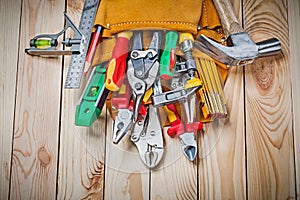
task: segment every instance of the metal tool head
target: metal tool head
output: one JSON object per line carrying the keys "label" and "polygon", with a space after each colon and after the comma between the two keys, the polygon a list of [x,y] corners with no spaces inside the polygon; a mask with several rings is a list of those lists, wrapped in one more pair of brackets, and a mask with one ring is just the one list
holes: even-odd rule
{"label": "metal tool head", "polygon": [[135,75],[139,78],[143,78],[147,76],[149,71],[156,62],[158,62],[160,47],[161,46],[162,34],[160,31],[154,32],[153,35],[150,45],[147,50],[143,50],[142,36],[142,32],[140,31],[136,31],[138,32],[134,32],[133,38],[133,42],[131,51],[130,55],[130,59],[135,70]]}
{"label": "metal tool head", "polygon": [[243,65],[252,63],[254,59],[258,57],[258,48],[257,46],[246,32],[242,32],[234,34],[227,38],[227,42],[228,46],[225,46],[216,42],[209,38],[201,34],[197,39],[195,43],[195,47],[196,47],[203,52],[210,56],[216,60],[228,65],[232,66]]}
{"label": "metal tool head", "polygon": [[194,134],[193,132],[188,132],[183,134],[182,134],[179,136],[182,144],[182,150],[185,156],[191,161],[193,161],[195,159],[197,152],[197,145]]}
{"label": "metal tool head", "polygon": [[139,152],[141,159],[146,166],[151,169],[157,166],[161,160],[163,155],[164,150],[163,147],[163,140],[162,133],[157,113],[155,108],[151,106],[148,110],[149,111],[147,116],[141,120],[136,122],[133,129],[131,136],[131,140],[136,146]]}
{"label": "metal tool head", "polygon": [[130,128],[131,125],[132,113],[129,109],[120,109],[119,108],[118,113],[114,122],[113,129],[113,143],[117,144],[123,138]]}
{"label": "metal tool head", "polygon": [[154,106],[149,106],[148,112],[149,114],[149,119],[147,128],[146,132],[147,142],[149,146],[147,153],[145,154],[145,158],[147,165],[148,163],[149,168],[153,168],[156,167],[161,160],[163,155],[164,150],[163,147],[163,135],[158,115],[157,108],[153,107]]}
{"label": "metal tool head", "polygon": [[275,55],[281,52],[281,48],[280,41],[275,38],[268,39],[257,43],[254,43],[250,37],[246,32],[242,32],[238,33],[232,34],[227,38],[227,46],[222,45],[214,41],[203,35],[200,35],[195,42],[195,46],[200,50],[216,60],[230,66],[240,66],[250,64],[254,61],[255,58],[259,57]]}
{"label": "metal tool head", "polygon": [[148,50],[143,50],[142,37],[142,33],[139,31],[134,33],[133,40],[132,51],[130,55],[130,59],[128,62],[127,71],[127,75],[129,84],[132,89],[133,93],[133,100],[134,106],[133,113],[133,117],[132,119],[134,123],[137,121],[138,114],[142,103],[145,92],[152,86],[158,74],[159,66],[158,58],[160,45],[161,45],[161,31],[154,32],[151,43]]}
{"label": "metal tool head", "polygon": [[139,78],[135,76],[135,70],[132,63],[132,59],[128,61],[127,73],[128,81],[133,93],[134,106],[133,113],[133,122],[136,122],[140,108],[141,105],[144,97],[145,92],[151,87],[156,79],[158,73],[159,67],[159,62],[157,61],[153,64],[148,73],[148,76],[143,79]]}

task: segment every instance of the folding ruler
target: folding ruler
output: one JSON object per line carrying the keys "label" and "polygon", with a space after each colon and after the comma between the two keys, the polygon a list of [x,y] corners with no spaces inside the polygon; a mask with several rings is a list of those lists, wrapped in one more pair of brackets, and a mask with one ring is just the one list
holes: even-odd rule
{"label": "folding ruler", "polygon": [[83,43],[81,51],[81,53],[77,55],[72,55],[67,75],[65,84],[64,88],[79,88],[81,80],[83,73],[86,56],[89,45],[90,40],[95,17],[100,0],[85,0],[81,17],[79,26],[78,30],[82,33],[83,37]]}

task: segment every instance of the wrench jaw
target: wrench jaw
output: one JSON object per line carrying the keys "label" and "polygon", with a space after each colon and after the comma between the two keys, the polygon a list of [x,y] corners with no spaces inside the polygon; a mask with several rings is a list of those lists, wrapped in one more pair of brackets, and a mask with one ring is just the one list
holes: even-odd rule
{"label": "wrench jaw", "polygon": [[182,134],[179,136],[182,144],[182,150],[184,154],[187,158],[188,160],[193,161],[195,158],[197,154],[198,149],[197,148],[197,144],[195,138],[195,134],[192,132],[188,132],[183,134]]}
{"label": "wrench jaw", "polygon": [[160,122],[157,111],[157,108],[153,107],[154,106],[149,106],[149,119],[148,126],[146,132],[148,147],[147,151],[145,155],[145,161],[147,166],[151,169],[157,166],[161,160],[164,152],[163,145],[163,135],[162,130],[160,124]]}
{"label": "wrench jaw", "polygon": [[151,105],[148,109],[148,115],[145,117],[139,117],[137,122],[133,125],[133,129],[131,137],[131,140],[136,146],[140,155],[140,157],[143,162],[149,169],[153,169],[159,164],[162,159],[164,151],[163,146],[163,139],[162,132],[156,108]]}
{"label": "wrench jaw", "polygon": [[146,153],[145,151],[144,158],[144,159],[142,158],[143,161],[146,166],[150,169],[152,169],[156,167],[160,162],[163,156],[163,149],[162,147],[148,146],[148,149]]}
{"label": "wrench jaw", "polygon": [[120,141],[126,134],[130,128],[132,117],[132,113],[130,110],[126,109],[119,109],[118,113],[114,122],[113,129],[113,142],[114,144],[118,144]]}

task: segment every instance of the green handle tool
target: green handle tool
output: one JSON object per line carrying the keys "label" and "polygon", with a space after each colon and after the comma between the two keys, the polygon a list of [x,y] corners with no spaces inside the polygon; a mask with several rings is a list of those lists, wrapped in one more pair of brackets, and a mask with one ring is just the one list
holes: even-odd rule
{"label": "green handle tool", "polygon": [[176,51],[176,46],[178,38],[178,34],[177,33],[173,31],[168,31],[170,32],[166,33],[165,40],[165,46],[162,54],[160,60],[160,74],[162,78],[168,80],[172,78],[174,74],[175,69],[174,68],[176,60],[175,49]]}

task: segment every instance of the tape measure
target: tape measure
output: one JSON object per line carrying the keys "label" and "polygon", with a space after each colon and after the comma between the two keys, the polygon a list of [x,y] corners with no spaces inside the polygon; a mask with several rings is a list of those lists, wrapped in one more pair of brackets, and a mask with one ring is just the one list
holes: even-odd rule
{"label": "tape measure", "polygon": [[83,45],[80,46],[82,46],[81,53],[77,55],[72,55],[67,75],[65,84],[65,88],[71,89],[79,88],[80,86],[81,81],[83,73],[86,56],[89,45],[90,40],[95,17],[100,0],[85,0],[81,17],[79,26],[78,30],[82,33],[83,37]]}

